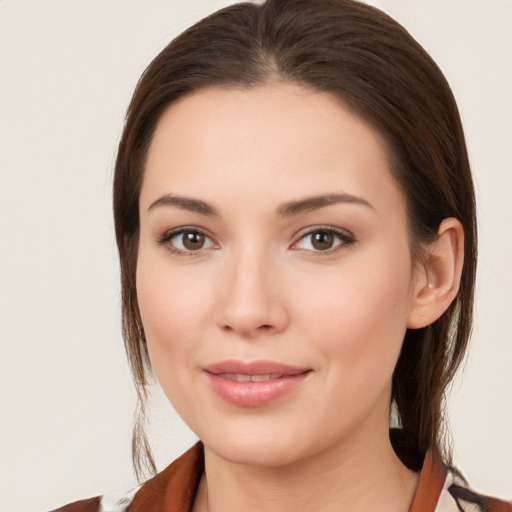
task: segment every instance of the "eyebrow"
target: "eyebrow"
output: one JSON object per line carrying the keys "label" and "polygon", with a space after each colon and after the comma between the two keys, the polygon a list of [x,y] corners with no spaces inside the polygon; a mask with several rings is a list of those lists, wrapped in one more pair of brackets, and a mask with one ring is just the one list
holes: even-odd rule
{"label": "eyebrow", "polygon": [[326,194],[289,202],[282,205],[278,208],[278,215],[282,217],[287,217],[310,212],[330,205],[342,203],[349,204],[355,204],[364,206],[373,209],[373,207],[369,202],[362,198],[348,194]]}
{"label": "eyebrow", "polygon": [[218,212],[214,207],[203,201],[171,194],[166,194],[155,201],[149,206],[148,211],[160,206],[174,206],[183,209],[199,213],[200,214],[214,217],[219,216]]}
{"label": "eyebrow", "polygon": [[[373,209],[373,207],[369,202],[362,198],[348,194],[326,194],[302,199],[285,203],[278,207],[277,212],[279,217],[288,217],[310,212],[331,205],[340,203],[361,205]],[[165,194],[155,201],[149,206],[148,211],[160,206],[173,206],[198,213],[207,216],[216,217],[220,216],[217,210],[205,201],[171,194]]]}

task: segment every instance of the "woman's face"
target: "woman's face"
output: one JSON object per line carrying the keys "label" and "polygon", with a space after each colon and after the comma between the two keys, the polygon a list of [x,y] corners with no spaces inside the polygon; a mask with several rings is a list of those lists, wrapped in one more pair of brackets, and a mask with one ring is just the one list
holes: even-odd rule
{"label": "woman's face", "polygon": [[327,93],[313,92],[295,85],[273,84],[247,89],[209,88],[187,96],[171,106],[160,118],[149,150],[140,199],[140,240],[137,273],[138,299],[153,370],[172,404],[209,450],[226,459],[247,464],[281,465],[319,453],[326,448],[343,450],[387,436],[392,374],[398,357],[413,302],[416,277],[410,254],[404,199],[389,171],[384,144],[376,132]]}

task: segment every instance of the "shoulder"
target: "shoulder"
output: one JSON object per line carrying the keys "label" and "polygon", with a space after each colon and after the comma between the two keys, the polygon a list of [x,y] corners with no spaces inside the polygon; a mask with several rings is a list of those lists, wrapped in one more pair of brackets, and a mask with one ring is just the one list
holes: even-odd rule
{"label": "shoulder", "polygon": [[512,503],[508,502],[492,497],[480,494],[471,489],[466,481],[458,471],[452,468],[448,468],[447,477],[440,496],[438,505],[436,512],[466,511],[469,512],[512,512]]}
{"label": "shoulder", "polygon": [[142,486],[125,491],[117,491],[105,495],[74,502],[49,512],[125,512],[128,510],[128,506],[132,504],[134,497]]}
{"label": "shoulder", "polygon": [[98,512],[100,509],[101,497],[96,497],[90,499],[82,500],[72,503],[59,508],[50,512]]}
{"label": "shoulder", "polygon": [[457,470],[444,464],[439,454],[429,451],[426,455],[420,475],[419,481],[415,496],[411,505],[409,512],[512,512],[512,504],[495,498],[482,495],[471,489],[467,482]]}
{"label": "shoulder", "polygon": [[138,492],[143,486],[139,486],[128,490],[112,492],[104,495],[71,503],[57,509],[50,511],[51,512],[126,512],[132,503],[134,498]]}
{"label": "shoulder", "polygon": [[204,461],[202,443],[198,443],[165,469],[138,487],[125,491],[110,493],[103,496],[75,502],[50,512],[160,512],[164,510],[171,512],[176,512],[191,509],[199,481],[204,469]]}

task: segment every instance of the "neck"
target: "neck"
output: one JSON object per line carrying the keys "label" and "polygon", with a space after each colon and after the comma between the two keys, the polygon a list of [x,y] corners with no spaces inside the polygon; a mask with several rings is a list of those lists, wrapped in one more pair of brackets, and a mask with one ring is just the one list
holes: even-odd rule
{"label": "neck", "polygon": [[295,512],[299,510],[313,510],[320,512],[347,510],[354,512],[377,510],[384,512],[407,511],[412,501],[419,477],[403,465],[393,451],[386,428],[379,436],[374,430],[370,438],[363,436],[358,440],[338,444],[305,459],[279,467],[257,467],[238,464],[224,459],[205,447],[205,472],[196,501],[195,512],[233,512],[243,510],[256,510],[264,512]]}

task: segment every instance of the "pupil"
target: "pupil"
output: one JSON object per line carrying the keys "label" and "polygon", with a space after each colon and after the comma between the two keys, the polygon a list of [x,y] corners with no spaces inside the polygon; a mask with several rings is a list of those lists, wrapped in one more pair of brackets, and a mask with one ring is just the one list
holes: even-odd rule
{"label": "pupil", "polygon": [[194,250],[201,249],[204,244],[204,234],[199,233],[190,232],[192,233],[185,233],[183,237],[183,244],[187,249]]}
{"label": "pupil", "polygon": [[332,233],[324,232],[318,232],[313,235],[312,243],[315,248],[321,250],[325,250],[331,248],[333,243],[334,238]]}

